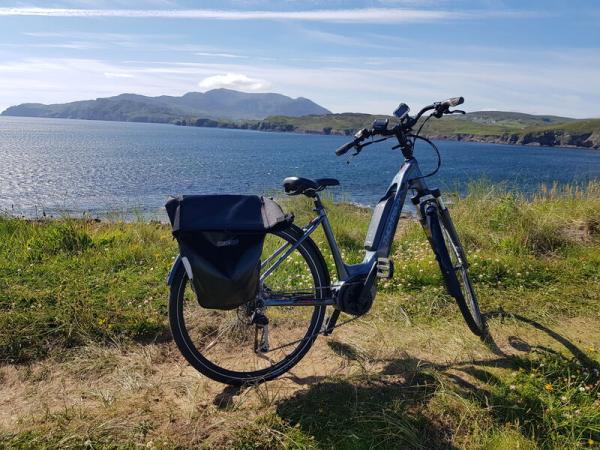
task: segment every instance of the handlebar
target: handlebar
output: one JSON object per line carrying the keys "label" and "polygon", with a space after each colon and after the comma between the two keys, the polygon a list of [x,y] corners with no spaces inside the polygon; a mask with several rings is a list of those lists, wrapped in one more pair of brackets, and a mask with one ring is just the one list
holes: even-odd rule
{"label": "handlebar", "polygon": [[[404,136],[409,133],[412,128],[418,121],[424,113],[431,110],[435,110],[432,115],[438,118],[445,114],[450,114],[454,111],[449,111],[449,107],[454,107],[464,103],[464,98],[461,96],[450,98],[444,101],[434,103],[425,107],[414,117],[407,116],[401,120],[399,124],[392,129],[378,130],[360,129],[354,136],[353,140],[342,145],[335,151],[336,155],[340,156],[346,153],[351,149],[356,147],[359,151],[365,144],[361,145],[361,142],[368,137],[379,135],[389,137],[396,136],[401,143],[400,147],[405,147],[406,139]],[[463,113],[465,112],[456,110],[453,112],[459,112]]]}
{"label": "handlebar", "polygon": [[341,156],[354,147],[360,142],[356,139],[352,141],[344,144],[338,148],[335,152],[337,156]]}
{"label": "handlebar", "polygon": [[461,96],[448,99],[444,101],[434,103],[423,108],[411,121],[410,127],[415,125],[424,113],[431,110],[435,110],[433,115],[439,119],[443,114],[447,114],[450,107],[454,107],[464,103],[464,97]]}
{"label": "handlebar", "polygon": [[464,99],[461,95],[460,97],[457,97],[451,98],[442,102],[440,102],[441,105],[447,108],[457,106],[463,103],[464,103]]}

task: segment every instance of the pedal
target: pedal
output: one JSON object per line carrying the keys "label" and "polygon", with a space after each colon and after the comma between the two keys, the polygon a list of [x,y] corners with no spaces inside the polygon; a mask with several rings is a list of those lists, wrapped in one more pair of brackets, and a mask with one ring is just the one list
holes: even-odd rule
{"label": "pedal", "polygon": [[327,318],[323,327],[323,336],[327,336],[331,335],[332,332],[335,327],[336,324],[340,314],[340,310],[334,310],[332,314],[332,315]]}
{"label": "pedal", "polygon": [[381,278],[390,279],[393,277],[394,269],[393,261],[389,258],[379,257],[377,260],[377,277]]}

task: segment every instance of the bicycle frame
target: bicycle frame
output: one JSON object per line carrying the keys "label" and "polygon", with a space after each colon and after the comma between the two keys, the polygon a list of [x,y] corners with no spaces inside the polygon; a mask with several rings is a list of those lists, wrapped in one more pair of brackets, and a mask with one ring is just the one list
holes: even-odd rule
{"label": "bicycle frame", "polygon": [[[391,251],[392,244],[403,207],[409,190],[413,190],[421,200],[426,200],[428,196],[432,197],[415,158],[408,158],[403,163],[387,189],[386,193],[380,202],[391,202],[388,210],[385,216],[376,217],[374,212],[368,235],[376,236],[377,240],[371,248],[366,250],[365,257],[361,263],[349,265],[344,262],[324,207],[318,195],[314,197],[315,209],[318,215],[303,228],[305,234],[293,245],[285,244],[266,260],[261,263],[261,270],[277,257],[280,258],[261,275],[261,282],[266,278],[309,236],[322,224],[323,229],[334,260],[338,279],[337,287],[349,280],[367,276],[377,262],[379,258],[388,258]],[[331,305],[335,304],[333,299],[298,298],[300,299],[284,298],[279,299],[272,298],[263,300],[265,306],[308,306]]]}

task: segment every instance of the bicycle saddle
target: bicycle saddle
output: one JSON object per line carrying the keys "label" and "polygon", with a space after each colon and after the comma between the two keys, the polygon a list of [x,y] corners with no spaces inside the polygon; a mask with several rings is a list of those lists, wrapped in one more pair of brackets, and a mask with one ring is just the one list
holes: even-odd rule
{"label": "bicycle saddle", "polygon": [[323,190],[328,186],[337,186],[340,184],[338,180],[333,178],[322,178],[314,180],[300,177],[286,177],[283,182],[283,186],[287,195],[297,195],[302,194],[310,197],[314,197],[316,193]]}

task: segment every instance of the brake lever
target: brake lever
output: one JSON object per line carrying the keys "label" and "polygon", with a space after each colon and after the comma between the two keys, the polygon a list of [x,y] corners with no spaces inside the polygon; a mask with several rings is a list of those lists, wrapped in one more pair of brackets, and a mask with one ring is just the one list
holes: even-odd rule
{"label": "brake lever", "polygon": [[355,150],[354,152],[349,154],[347,160],[346,159],[346,164],[349,165],[354,157],[359,154],[362,149],[362,145],[361,144],[357,144],[357,146],[355,146]]}
{"label": "brake lever", "polygon": [[355,148],[355,152],[350,156],[355,156],[359,154],[365,146],[371,144],[369,143],[367,144],[358,144]]}
{"label": "brake lever", "polygon": [[449,110],[445,113],[448,114],[452,114],[456,113],[463,114],[463,115],[467,113],[466,112],[462,110],[453,110],[451,111]]}
{"label": "brake lever", "polygon": [[347,164],[351,164],[350,163],[351,158],[357,156],[361,152],[364,147],[387,140],[390,137],[383,137],[383,138],[375,140],[371,140],[370,142],[364,143],[360,143],[355,146],[355,151],[350,156],[347,161]]}

